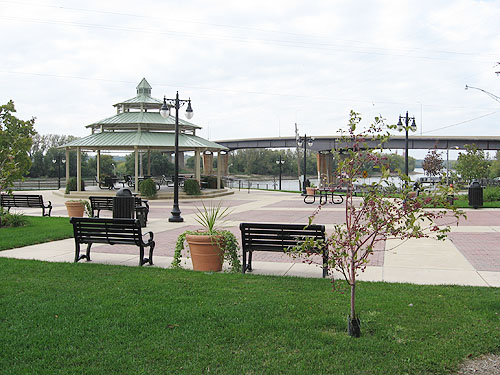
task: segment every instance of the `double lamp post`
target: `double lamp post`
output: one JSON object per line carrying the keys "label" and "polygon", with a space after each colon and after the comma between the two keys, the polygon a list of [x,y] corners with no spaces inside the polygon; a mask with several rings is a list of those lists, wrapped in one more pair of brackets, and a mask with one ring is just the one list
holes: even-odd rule
{"label": "double lamp post", "polygon": [[187,119],[191,119],[193,116],[193,112],[190,99],[186,100],[181,100],[180,101],[178,91],[175,99],[168,99],[164,96],[163,104],[160,110],[160,113],[163,118],[168,118],[170,114],[170,107],[175,107],[175,150],[174,173],[174,201],[171,213],[173,215],[169,218],[169,222],[183,222],[183,218],[181,217],[181,213],[178,202],[179,174],[179,110],[183,105],[187,103],[186,113],[185,114]]}
{"label": "double lamp post", "polygon": [[[408,110],[405,117],[399,116],[399,120],[397,126],[398,131],[402,131],[405,130],[405,174],[407,178],[409,176],[408,159],[408,147],[409,149],[408,140],[408,136],[409,130],[414,131],[412,132],[416,131],[417,127],[415,121],[415,117],[409,117],[408,114]],[[412,120],[412,124],[410,126],[410,120]],[[403,125],[402,120],[404,120],[404,124]]]}
{"label": "double lamp post", "polygon": [[302,137],[300,137],[297,133],[296,135],[296,142],[298,147],[303,147],[304,151],[304,168],[303,166],[304,172],[303,177],[302,192],[305,196],[306,192],[306,177],[307,165],[306,161],[307,155],[307,146],[312,147],[314,140],[315,139],[311,137],[307,137],[307,134]]}
{"label": "double lamp post", "polygon": [[56,153],[58,154],[52,160],[53,164],[56,164],[57,162],[57,168],[58,174],[57,172],[58,178],[58,191],[61,187],[61,163],[65,164],[66,163],[66,159],[63,159],[60,153]]}

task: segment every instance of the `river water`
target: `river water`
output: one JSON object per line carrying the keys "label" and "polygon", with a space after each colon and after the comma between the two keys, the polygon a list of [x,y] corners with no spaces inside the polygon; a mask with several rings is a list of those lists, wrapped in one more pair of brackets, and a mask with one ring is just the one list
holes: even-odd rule
{"label": "river water", "polygon": [[[241,181],[241,188],[248,188],[248,182],[252,183],[251,184],[251,188],[269,189],[272,190],[279,188],[279,180],[277,176],[275,179],[266,179],[259,180],[247,179],[237,179]],[[282,190],[299,190],[299,184],[298,179],[282,179]],[[422,168],[415,168],[414,172],[410,176],[413,181],[417,180],[420,177],[424,177],[424,172]],[[379,180],[379,177],[368,177],[368,178],[360,180],[360,183],[370,184]],[[390,179],[397,185],[399,185],[401,180],[397,177],[391,177]],[[314,185],[318,186],[318,178],[308,178]],[[238,181],[234,181],[232,188],[238,188],[239,184]]]}

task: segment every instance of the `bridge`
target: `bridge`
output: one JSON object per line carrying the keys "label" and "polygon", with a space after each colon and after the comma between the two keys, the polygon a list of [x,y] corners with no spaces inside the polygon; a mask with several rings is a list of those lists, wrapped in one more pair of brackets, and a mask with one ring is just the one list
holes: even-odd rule
{"label": "bridge", "polygon": [[[500,136],[410,136],[408,145],[409,149],[431,149],[435,148],[444,150],[451,149],[465,149],[465,145],[470,145],[475,144],[479,149],[486,150],[500,150]],[[222,145],[231,150],[261,148],[295,148],[296,144],[295,137],[273,137],[221,140],[215,142]],[[340,136],[319,136],[314,138],[313,146],[307,148],[317,151],[328,151],[349,148],[349,145],[340,140]],[[383,146],[388,149],[405,149],[405,136],[396,135],[391,137]]]}

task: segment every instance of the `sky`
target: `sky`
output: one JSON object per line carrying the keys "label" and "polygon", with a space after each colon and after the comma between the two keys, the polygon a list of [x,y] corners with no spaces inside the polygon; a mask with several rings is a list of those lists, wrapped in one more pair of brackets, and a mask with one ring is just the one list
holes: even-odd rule
{"label": "sky", "polygon": [[367,126],[375,116],[382,116],[392,125],[407,111],[416,119],[417,135],[500,135],[500,103],[479,90],[465,90],[465,84],[500,95],[500,37],[500,1],[447,0],[371,1],[302,0],[244,1],[113,1],[36,0],[0,1],[0,34],[2,38],[0,57],[0,104],[13,99],[20,118],[36,117],[36,130],[41,134],[89,135],[86,125],[116,114],[113,104],[134,97],[137,85],[144,76],[152,86],[152,96],[174,98],[177,90],[181,99],[191,98],[194,116],[190,121],[204,128],[196,134],[211,140],[263,137],[293,136],[296,122],[301,135],[333,135],[346,127],[350,110],[360,112]]}

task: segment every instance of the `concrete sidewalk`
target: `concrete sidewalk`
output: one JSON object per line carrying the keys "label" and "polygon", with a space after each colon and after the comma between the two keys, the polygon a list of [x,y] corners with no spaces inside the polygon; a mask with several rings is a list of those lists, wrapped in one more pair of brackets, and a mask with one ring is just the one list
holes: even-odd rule
{"label": "concrete sidewalk", "polygon": [[[405,282],[420,284],[447,284],[500,287],[500,209],[467,210],[467,220],[462,221],[459,226],[454,226],[447,240],[413,239],[405,242],[387,241],[384,248],[374,254],[365,272],[358,279],[372,281]],[[235,191],[235,194],[221,198],[223,205],[230,206],[232,211],[225,226],[239,238],[239,223],[244,222],[307,223],[307,218],[317,206],[304,204],[302,198],[296,194],[257,191],[245,192]],[[145,231],[153,231],[157,243],[153,258],[155,267],[167,268],[171,265],[176,237],[186,230],[192,230],[200,227],[194,220],[196,209],[202,203],[198,200],[180,201],[184,223],[168,223],[172,204],[171,200],[151,200],[148,226]],[[253,274],[308,277],[322,277],[319,266],[306,264],[278,253],[254,253]],[[9,250],[0,251],[0,257],[4,257],[59,262],[72,262],[74,257],[74,239],[58,241]],[[96,245],[92,246],[92,263],[138,266],[138,250],[132,246]],[[328,205],[323,207],[314,223],[327,225],[327,233],[333,223],[342,222],[345,205]],[[44,200],[52,200],[53,216],[67,216],[63,198],[50,191],[31,192],[44,195]],[[21,211],[27,214],[40,215],[40,209],[27,209]],[[190,260],[183,257],[184,268],[191,268]]]}

